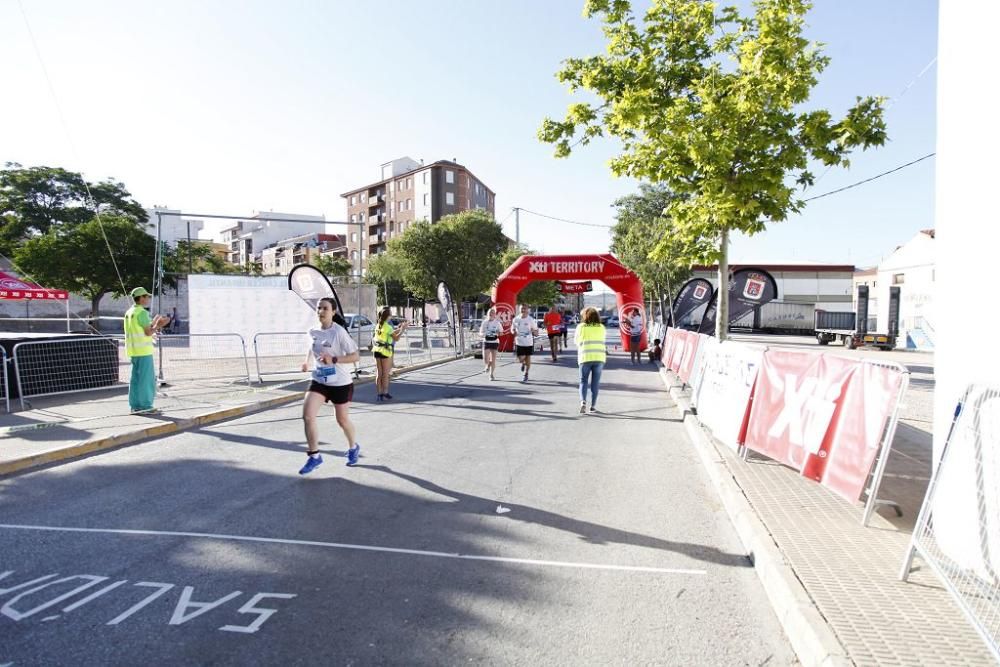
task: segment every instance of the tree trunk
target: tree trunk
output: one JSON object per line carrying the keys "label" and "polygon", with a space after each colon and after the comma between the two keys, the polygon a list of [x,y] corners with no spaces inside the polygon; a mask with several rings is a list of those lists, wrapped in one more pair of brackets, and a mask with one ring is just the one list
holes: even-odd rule
{"label": "tree trunk", "polygon": [[673,298],[669,271],[666,276],[666,300],[665,308],[663,304],[664,299],[661,293],[661,308],[663,309],[664,317],[664,321],[669,326],[676,326],[674,322],[674,314],[672,310]]}
{"label": "tree trunk", "polygon": [[726,340],[728,331],[729,309],[729,272],[728,249],[728,229],[724,227],[721,234],[720,251],[720,256],[718,264],[718,296],[716,316],[716,337],[720,342]]}
{"label": "tree trunk", "polygon": [[102,291],[91,296],[91,307],[90,316],[91,320],[90,325],[95,331],[100,331],[98,318],[99,316],[99,304],[106,292]]}

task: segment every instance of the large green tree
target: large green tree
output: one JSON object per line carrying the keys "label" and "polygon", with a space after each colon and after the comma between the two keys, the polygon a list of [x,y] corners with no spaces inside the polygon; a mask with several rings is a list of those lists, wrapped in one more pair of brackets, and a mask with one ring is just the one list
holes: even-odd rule
{"label": "large green tree", "polygon": [[97,214],[127,219],[137,224],[146,222],[147,216],[141,205],[136,202],[122,184],[110,180],[98,183],[88,183],[80,174],[54,167],[26,167],[8,162],[0,172],[0,253],[10,255],[21,242],[47,232],[53,228],[70,227],[88,222]]}
{"label": "large green tree", "polygon": [[[555,281],[535,281],[528,284],[518,295],[518,301],[523,304],[544,305],[550,305],[556,302],[559,295]],[[533,255],[537,253],[522,245],[515,245],[507,248],[500,259],[504,271],[511,266],[518,258],[524,255]]]}
{"label": "large green tree", "polygon": [[656,299],[665,318],[677,288],[691,273],[691,264],[709,250],[707,242],[690,239],[679,231],[671,218],[663,213],[677,196],[664,185],[651,185],[643,183],[639,187],[639,192],[617,199],[613,205],[616,210],[616,222],[612,230],[611,250],[623,264],[635,272],[642,281],[648,297]]}
{"label": "large green tree", "polygon": [[507,246],[507,239],[491,214],[479,209],[442,217],[437,223],[419,222],[408,228],[405,234],[389,241],[389,251],[403,262],[403,283],[405,288],[420,299],[431,300],[436,298],[437,285],[441,281],[446,282],[456,300],[474,298],[489,288],[501,271],[501,255]]}
{"label": "large green tree", "polygon": [[[142,285],[149,288],[152,278],[156,241],[131,219],[112,216],[102,216],[100,220],[95,219],[67,228],[51,228],[47,233],[27,239],[14,253],[14,261],[22,271],[45,286],[71,291],[83,295],[91,300],[91,317],[99,317],[99,304],[104,294],[123,296],[134,287]],[[163,284],[174,285],[173,277],[165,276]]]}
{"label": "large green tree", "polygon": [[[812,4],[804,0],[755,0],[752,14],[743,15],[737,7],[696,0],[652,0],[641,21],[637,21],[627,0],[586,0],[584,15],[601,19],[608,42],[606,54],[565,60],[557,76],[573,91],[588,91],[599,100],[570,104],[563,121],[545,119],[539,133],[540,140],[554,144],[559,157],[568,156],[576,146],[608,134],[621,142],[621,153],[610,161],[612,172],[667,186],[680,196],[667,206],[667,213],[684,236],[711,241],[711,250],[700,259],[719,262],[719,285],[728,284],[728,240],[733,230],[752,235],[804,208],[797,189],[815,182],[810,164],[847,166],[852,149],[882,145],[886,139],[882,97],[858,98],[840,120],[824,109],[804,108],[828,61],[819,44],[809,42],[803,35],[805,17]],[[724,339],[728,322],[728,290],[720,289],[716,336]]]}

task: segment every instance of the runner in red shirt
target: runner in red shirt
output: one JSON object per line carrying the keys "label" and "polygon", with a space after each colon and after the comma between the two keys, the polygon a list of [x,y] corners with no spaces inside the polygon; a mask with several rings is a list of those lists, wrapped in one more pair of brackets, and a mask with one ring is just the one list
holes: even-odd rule
{"label": "runner in red shirt", "polygon": [[544,316],[543,321],[546,328],[550,345],[550,349],[553,362],[557,361],[559,342],[563,330],[562,317],[553,306]]}

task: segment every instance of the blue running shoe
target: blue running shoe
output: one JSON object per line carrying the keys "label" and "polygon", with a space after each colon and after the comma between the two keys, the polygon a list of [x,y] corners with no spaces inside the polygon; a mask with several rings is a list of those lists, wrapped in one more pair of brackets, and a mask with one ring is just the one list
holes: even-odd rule
{"label": "blue running shoe", "polygon": [[349,466],[353,466],[357,465],[359,457],[360,451],[360,447],[356,442],[354,447],[349,449],[347,458],[348,458],[346,465]]}
{"label": "blue running shoe", "polygon": [[321,455],[318,454],[314,456],[309,456],[305,465],[300,469],[299,474],[304,475],[310,473],[322,464],[323,460]]}

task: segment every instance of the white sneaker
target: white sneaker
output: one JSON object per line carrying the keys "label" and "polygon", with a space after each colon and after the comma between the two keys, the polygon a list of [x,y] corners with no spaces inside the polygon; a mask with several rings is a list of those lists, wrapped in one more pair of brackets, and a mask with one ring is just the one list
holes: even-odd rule
{"label": "white sneaker", "polygon": [[580,406],[579,413],[583,415],[586,411],[586,403],[582,401]]}

